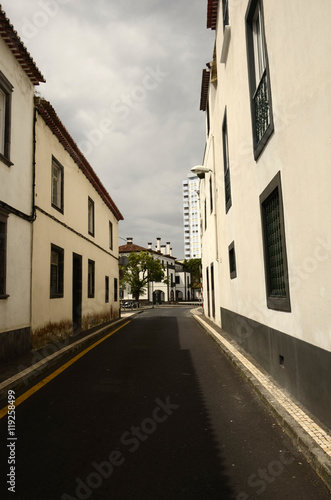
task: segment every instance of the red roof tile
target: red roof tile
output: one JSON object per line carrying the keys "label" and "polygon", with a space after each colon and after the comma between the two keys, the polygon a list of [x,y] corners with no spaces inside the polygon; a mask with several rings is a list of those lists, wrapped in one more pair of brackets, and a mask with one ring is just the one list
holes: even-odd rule
{"label": "red roof tile", "polygon": [[201,91],[200,106],[200,110],[205,111],[206,111],[207,107],[208,97],[209,86],[210,78],[210,71],[206,69],[204,69],[202,75]]}
{"label": "red roof tile", "polygon": [[218,8],[219,0],[208,0],[207,11],[207,28],[210,28],[215,31],[217,22]]}
{"label": "red roof tile", "polygon": [[127,243],[129,244],[121,245],[119,248],[119,253],[127,253],[145,251],[155,254],[159,256],[163,256],[175,260],[177,258],[169,255],[165,255],[160,252],[155,251],[151,249],[145,248],[141,246],[137,245],[133,243]]}
{"label": "red roof tile", "polygon": [[3,39],[31,81],[35,85],[39,85],[40,82],[44,82],[46,81],[33,60],[17,33],[14,29],[2,8],[0,4],[0,35]]}
{"label": "red roof tile", "polygon": [[119,210],[90,164],[83,155],[74,141],[60,120],[51,104],[47,101],[41,98],[35,97],[35,105],[37,110],[57,138],[70,155],[75,162],[85,175],[101,197],[105,203],[115,216],[118,221],[123,219],[123,217]]}

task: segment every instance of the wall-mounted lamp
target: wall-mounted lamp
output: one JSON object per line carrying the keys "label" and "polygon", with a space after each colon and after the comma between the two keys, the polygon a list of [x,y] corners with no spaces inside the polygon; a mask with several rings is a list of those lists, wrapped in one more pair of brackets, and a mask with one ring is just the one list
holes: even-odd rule
{"label": "wall-mounted lamp", "polygon": [[206,173],[210,172],[214,172],[212,170],[205,166],[199,165],[197,165],[192,168],[191,167],[191,172],[198,176],[201,179],[203,179]]}

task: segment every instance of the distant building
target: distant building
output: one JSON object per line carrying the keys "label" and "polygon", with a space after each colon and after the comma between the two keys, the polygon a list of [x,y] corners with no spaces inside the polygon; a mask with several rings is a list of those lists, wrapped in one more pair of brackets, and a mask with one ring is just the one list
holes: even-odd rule
{"label": "distant building", "polygon": [[199,191],[199,179],[196,175],[190,174],[187,179],[183,181],[182,185],[183,189],[183,209],[184,231],[184,249],[185,259],[201,258],[201,245],[200,222],[200,211],[198,189]]}
{"label": "distant building", "polygon": [[[178,262],[172,255],[172,250],[169,242],[165,245],[161,245],[161,238],[157,238],[157,243],[154,251],[152,247],[152,243],[149,243],[147,248],[137,245],[133,243],[133,238],[127,238],[127,244],[119,247],[119,253],[121,257],[128,257],[133,252],[138,252],[147,251],[156,259],[161,261],[165,274],[165,278],[168,278],[169,283],[157,282],[149,282],[144,293],[139,300],[145,302],[157,304],[182,301],[192,300],[191,279],[191,274],[182,263]],[[126,300],[132,300],[133,298],[129,285],[121,289],[121,299]]]}
{"label": "distant building", "polygon": [[32,223],[35,217],[33,205],[34,153],[33,128],[34,118],[34,87],[45,81],[43,77],[3,11],[0,10],[0,180],[0,361],[13,358],[30,349],[31,267]]}
{"label": "distant building", "polygon": [[330,189],[331,177],[331,73],[330,0],[319,0],[309,12],[306,3],[299,0],[250,0],[245,2],[208,0],[207,26],[215,31],[215,47],[203,72],[200,109],[206,111],[206,145],[203,165],[209,169],[200,182],[200,200],[202,215],[202,250],[204,313],[230,335],[274,377],[289,392],[326,425],[331,426],[331,345],[330,322],[331,286],[331,250],[330,239],[331,217]]}
{"label": "distant building", "polygon": [[36,219],[33,225],[32,284],[32,314],[31,323],[33,344],[37,347],[55,339],[65,338],[71,335],[111,321],[119,316],[118,231],[118,223],[123,217],[91,166],[80,151],[60,120],[50,103],[43,99],[36,98],[35,208],[36,212]]}

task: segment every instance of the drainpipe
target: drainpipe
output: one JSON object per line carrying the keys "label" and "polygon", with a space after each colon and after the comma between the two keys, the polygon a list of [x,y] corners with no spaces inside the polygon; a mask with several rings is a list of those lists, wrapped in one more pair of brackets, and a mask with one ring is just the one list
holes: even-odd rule
{"label": "drainpipe", "polygon": [[[33,141],[32,164],[32,213],[29,218],[29,222],[33,223],[36,219],[35,192],[36,167],[36,124],[37,118],[36,107],[34,104],[33,125]],[[33,253],[34,249],[33,240],[34,226],[32,223],[31,231],[31,251],[30,274],[30,331],[32,335],[32,294],[32,286],[33,268],[32,270],[33,262]]]}

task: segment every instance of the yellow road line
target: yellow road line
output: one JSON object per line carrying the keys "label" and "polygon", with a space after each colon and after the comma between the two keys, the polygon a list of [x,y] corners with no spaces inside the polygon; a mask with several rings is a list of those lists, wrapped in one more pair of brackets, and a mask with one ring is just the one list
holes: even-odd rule
{"label": "yellow road line", "polygon": [[[127,322],[108,334],[104,337],[96,342],[74,357],[55,371],[17,398],[15,402],[15,407],[16,407],[27,399],[64,371],[79,359],[91,350],[115,333],[125,326],[131,322],[127,320]],[[7,406],[0,411],[0,420],[8,413],[8,408]]]}

